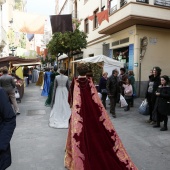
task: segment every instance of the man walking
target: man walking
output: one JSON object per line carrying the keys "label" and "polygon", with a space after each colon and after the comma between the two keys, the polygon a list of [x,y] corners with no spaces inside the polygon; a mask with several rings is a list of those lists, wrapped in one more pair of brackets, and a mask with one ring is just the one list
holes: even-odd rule
{"label": "man walking", "polygon": [[16,113],[16,115],[20,114],[18,106],[15,95],[15,89],[14,91],[15,85],[14,78],[10,75],[8,75],[8,71],[7,67],[4,67],[2,70],[3,75],[0,77],[0,87],[1,87],[5,90],[9,97],[12,103]]}
{"label": "man walking", "polygon": [[14,112],[9,101],[9,99],[5,91],[0,87],[0,170],[4,170],[10,166],[11,164],[11,156],[10,145],[10,141],[12,137],[14,130],[16,126],[16,117]]}
{"label": "man walking", "polygon": [[108,96],[110,100],[110,112],[115,119],[116,117],[115,108],[116,106],[117,98],[119,91],[120,87],[119,89],[118,80],[118,72],[116,69],[112,71],[112,75],[107,79],[106,87]]}

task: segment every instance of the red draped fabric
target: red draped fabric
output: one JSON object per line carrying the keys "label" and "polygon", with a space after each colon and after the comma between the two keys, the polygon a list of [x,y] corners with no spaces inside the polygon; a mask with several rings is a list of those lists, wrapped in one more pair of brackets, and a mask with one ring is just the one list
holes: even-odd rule
{"label": "red draped fabric", "polygon": [[137,170],[137,168],[131,160],[114,128],[111,121],[98,96],[98,94],[94,85],[91,78],[80,78],[72,81],[71,90],[70,94],[73,95],[68,100],[73,103],[72,108],[72,112],[70,120],[68,135],[66,146],[65,161],[65,167],[70,170]]}
{"label": "red draped fabric", "polygon": [[93,20],[94,19],[94,15],[88,17],[89,20]]}
{"label": "red draped fabric", "polygon": [[107,20],[109,22],[108,10],[105,10],[96,14],[97,16],[99,25],[101,25],[102,21]]}

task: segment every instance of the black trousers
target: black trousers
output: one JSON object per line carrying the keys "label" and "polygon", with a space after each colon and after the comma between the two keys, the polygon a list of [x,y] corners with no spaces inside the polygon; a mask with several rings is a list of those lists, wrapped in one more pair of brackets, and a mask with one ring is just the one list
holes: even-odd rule
{"label": "black trousers", "polygon": [[115,112],[116,103],[117,97],[113,96],[109,96],[110,102],[110,113],[113,115],[117,114]]}
{"label": "black trousers", "polygon": [[125,97],[125,99],[127,103],[128,104],[127,109],[130,110],[130,106],[131,104],[132,98],[128,98],[126,99]]}
{"label": "black trousers", "polygon": [[106,110],[106,102],[107,94],[104,94],[103,92],[102,96],[101,100],[102,98],[102,102]]}
{"label": "black trousers", "polygon": [[153,120],[152,115],[153,117],[152,113],[154,109],[154,104],[155,106],[156,99],[154,99],[153,95],[148,93],[147,99],[149,107],[150,120],[152,121]]}
{"label": "black trousers", "polygon": [[166,115],[162,115],[161,112],[160,114],[158,110],[157,113],[157,125],[160,125],[160,122],[163,121],[164,121],[164,127],[167,128],[168,118],[168,116]]}

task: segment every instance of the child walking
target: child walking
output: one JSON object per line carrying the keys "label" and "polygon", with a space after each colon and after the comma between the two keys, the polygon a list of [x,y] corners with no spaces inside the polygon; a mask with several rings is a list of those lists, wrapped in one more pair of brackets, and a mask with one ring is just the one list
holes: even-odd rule
{"label": "child walking", "polygon": [[132,98],[133,90],[130,79],[126,79],[126,83],[125,81],[126,84],[121,85],[124,87],[124,96],[126,101],[128,105],[124,110],[125,111],[131,110],[130,109],[130,105]]}
{"label": "child walking", "polygon": [[167,126],[168,118],[168,113],[170,112],[169,107],[169,103],[168,103],[170,100],[170,86],[168,85],[169,81],[169,77],[165,75],[163,76],[161,76],[161,84],[158,88],[158,89],[156,93],[157,99],[155,107],[157,115],[157,124],[152,127],[156,128],[160,127],[160,122],[163,121],[164,121],[164,125],[160,130],[160,131],[164,131],[168,130]]}

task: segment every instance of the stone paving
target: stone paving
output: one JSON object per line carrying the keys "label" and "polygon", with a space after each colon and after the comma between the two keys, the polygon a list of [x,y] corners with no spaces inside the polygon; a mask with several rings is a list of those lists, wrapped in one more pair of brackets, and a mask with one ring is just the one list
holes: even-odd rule
{"label": "stone paving", "polygon": [[[12,159],[13,163],[7,170],[65,170],[63,164],[65,143],[67,135],[67,129],[53,129],[48,126],[48,121],[50,113],[50,108],[44,106],[46,98],[41,96],[41,92],[40,87],[35,86],[35,84],[30,84],[25,90],[24,96],[21,103],[19,104],[21,115],[17,116],[17,126],[11,142]],[[170,170],[170,131],[162,132],[158,129],[152,128],[152,126],[144,122],[148,119],[148,116],[143,116],[138,113],[138,108],[143,99],[140,98],[136,98],[134,106],[129,112],[124,112],[123,108],[120,108],[118,104],[116,109],[117,115],[116,119],[111,118],[115,128],[132,160],[140,170]],[[109,114],[109,106],[107,100],[107,109]]]}

